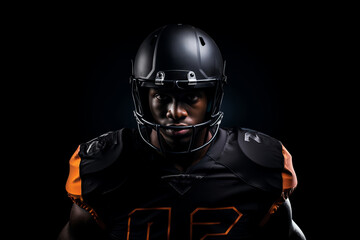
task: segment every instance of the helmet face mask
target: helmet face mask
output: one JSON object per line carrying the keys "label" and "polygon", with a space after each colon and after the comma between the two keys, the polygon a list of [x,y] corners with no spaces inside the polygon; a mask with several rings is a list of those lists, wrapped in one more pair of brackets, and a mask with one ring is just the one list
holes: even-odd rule
{"label": "helmet face mask", "polygon": [[[218,131],[223,115],[220,109],[223,96],[223,88],[226,81],[226,77],[224,73],[225,64],[222,59],[220,51],[213,40],[204,32],[191,26],[178,24],[176,25],[167,25],[154,31],[142,43],[137,53],[133,67],[133,73],[130,79],[133,100],[135,107],[134,114],[140,135],[147,144],[158,151],[167,154],[183,154],[195,152],[209,145],[214,139]],[[208,99],[206,113],[205,121],[193,125],[179,126],[162,125],[155,121],[150,112],[148,99],[149,89],[157,89],[163,91],[206,91]],[[182,139],[164,139],[164,132],[169,131],[183,131],[189,133],[185,145],[180,143]],[[154,144],[154,140],[151,135],[157,137],[158,144]]]}

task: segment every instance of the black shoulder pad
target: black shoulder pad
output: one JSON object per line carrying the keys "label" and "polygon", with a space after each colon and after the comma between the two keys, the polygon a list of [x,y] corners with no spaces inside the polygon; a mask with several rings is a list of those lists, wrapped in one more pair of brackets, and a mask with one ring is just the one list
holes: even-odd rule
{"label": "black shoulder pad", "polygon": [[103,150],[105,147],[110,145],[117,144],[118,140],[118,135],[117,137],[118,132],[113,132],[111,131],[109,132],[101,135],[85,143],[81,144],[80,156],[84,157],[87,156],[91,156],[96,154]]}
{"label": "black shoulder pad", "polygon": [[264,167],[273,168],[283,168],[284,164],[284,158],[282,152],[282,146],[281,142],[263,133],[252,130],[251,129],[241,128],[238,134],[238,142],[240,147],[245,155],[251,160],[257,164]]}
{"label": "black shoulder pad", "polygon": [[118,159],[123,149],[123,145],[122,140],[124,129],[120,130],[106,133],[87,142],[80,145],[79,155],[81,158],[81,164],[80,162],[81,170],[81,174],[83,175],[99,171],[111,165],[114,161]]}
{"label": "black shoulder pad", "polygon": [[281,193],[282,189],[282,182],[283,160],[281,148],[281,144],[274,139],[264,134],[248,129],[241,129],[235,128],[230,131],[227,131],[227,135],[225,147],[217,161],[219,163],[231,170],[238,177],[248,184],[259,189],[277,194]]}
{"label": "black shoulder pad", "polygon": [[135,133],[135,129],[124,128],[117,131],[106,133],[88,142],[81,144],[79,155],[81,159],[80,166],[80,174],[83,199],[91,205],[95,205],[100,193],[101,194],[109,193],[114,189],[121,185],[127,175],[128,164],[132,163],[129,158],[134,157]]}

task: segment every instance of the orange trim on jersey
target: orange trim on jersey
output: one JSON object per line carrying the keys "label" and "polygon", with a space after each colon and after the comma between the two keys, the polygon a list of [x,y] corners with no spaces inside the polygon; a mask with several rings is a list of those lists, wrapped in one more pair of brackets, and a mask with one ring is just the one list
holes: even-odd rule
{"label": "orange trim on jersey", "polygon": [[66,190],[72,197],[81,199],[81,186],[80,169],[80,165],[81,159],[79,155],[80,147],[79,145],[77,149],[74,153],[71,158],[69,162],[70,167],[69,171],[69,175],[66,184]]}
{"label": "orange trim on jersey", "polygon": [[91,214],[93,218],[102,229],[105,229],[105,225],[99,218],[97,214],[94,209],[90,206],[83,202],[81,187],[80,169],[80,165],[81,159],[79,155],[80,148],[80,144],[72,156],[69,162],[69,175],[66,184],[66,190],[68,193],[68,195],[73,202]]}
{"label": "orange trim on jersey", "polygon": [[297,185],[297,179],[296,174],[294,170],[292,161],[292,157],[285,147],[282,144],[282,151],[284,158],[284,169],[282,173],[283,185],[283,191],[286,195],[289,191],[290,193]]}
{"label": "orange trim on jersey", "polygon": [[[128,216],[127,236],[127,240],[129,240],[130,236],[131,217],[136,211],[162,210],[164,210],[168,211],[168,221],[167,236],[167,240],[171,239],[170,238],[171,217],[171,207],[155,207],[151,208],[137,208],[132,211],[128,214],[129,218]],[[146,240],[149,240],[150,232],[150,228],[153,223],[154,222],[148,222],[147,225],[147,236]]]}
{"label": "orange trim on jersey", "polygon": [[282,188],[282,193],[280,197],[275,201],[269,209],[267,213],[260,222],[259,224],[260,226],[264,226],[269,220],[272,214],[274,214],[283,203],[284,203],[285,199],[289,197],[289,196],[297,185],[297,179],[296,174],[293,167],[292,161],[292,157],[291,155],[283,145],[282,146],[282,153],[284,157],[284,168],[282,174],[283,185]]}
{"label": "orange trim on jersey", "polygon": [[221,207],[219,208],[196,208],[190,215],[190,240],[194,239],[193,238],[193,226],[196,225],[214,225],[222,223],[220,222],[194,222],[194,216],[197,212],[202,211],[227,210],[231,209],[237,213],[239,215],[238,216],[233,223],[229,226],[225,232],[221,233],[209,233],[204,235],[200,240],[203,240],[209,236],[223,236],[227,235],[234,226],[239,220],[242,216],[243,214],[240,212],[234,207]]}
{"label": "orange trim on jersey", "polygon": [[284,202],[283,194],[279,199],[275,201],[269,209],[267,213],[260,222],[259,225],[261,227],[263,227],[269,220],[272,214],[274,214],[278,209]]}
{"label": "orange trim on jersey", "polygon": [[73,203],[77,205],[89,213],[93,218],[99,226],[100,228],[105,229],[106,227],[104,223],[99,219],[99,217],[93,208],[88,205],[81,200],[82,199],[73,195],[69,194],[70,199],[74,202]]}

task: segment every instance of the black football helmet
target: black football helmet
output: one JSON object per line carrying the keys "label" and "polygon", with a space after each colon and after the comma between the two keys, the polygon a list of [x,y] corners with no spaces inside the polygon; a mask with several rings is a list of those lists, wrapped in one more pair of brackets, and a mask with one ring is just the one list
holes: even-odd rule
{"label": "black football helmet", "polygon": [[[147,144],[158,151],[165,153],[179,154],[190,153],[200,150],[212,142],[217,134],[223,115],[220,109],[223,97],[223,89],[226,82],[225,69],[225,63],[218,47],[214,41],[208,34],[201,30],[190,25],[176,24],[170,24],[159,28],[148,35],[139,48],[132,66],[132,73],[130,80],[133,100],[135,107],[134,113],[140,135]],[[188,126],[166,126],[155,123],[152,118],[148,105],[147,95],[149,88],[178,89],[178,90],[195,89],[205,89],[210,93],[207,110],[208,115],[206,121],[199,124]],[[163,146],[161,138],[160,129],[192,129],[192,138],[186,151],[176,152],[167,151]],[[211,140],[204,140],[204,143],[200,146],[194,144],[196,133],[205,128],[212,132]],[[155,130],[159,139],[160,149],[154,146],[150,140],[150,134],[152,130]]]}

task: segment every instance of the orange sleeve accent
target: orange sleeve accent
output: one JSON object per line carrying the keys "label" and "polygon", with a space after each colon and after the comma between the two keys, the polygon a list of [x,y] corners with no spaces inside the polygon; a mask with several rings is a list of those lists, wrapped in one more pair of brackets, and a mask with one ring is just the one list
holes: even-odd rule
{"label": "orange sleeve accent", "polygon": [[80,165],[81,159],[79,155],[80,147],[79,145],[78,147],[72,156],[69,162],[70,169],[69,170],[69,175],[66,184],[66,190],[68,194],[72,201],[80,207],[89,212],[93,217],[100,227],[104,229],[105,227],[104,223],[100,220],[95,210],[84,202],[83,201],[81,188],[80,167]]}
{"label": "orange sleeve accent", "polygon": [[297,179],[296,174],[293,167],[292,161],[292,157],[291,155],[283,145],[282,146],[282,153],[284,157],[284,168],[282,174],[283,185],[282,188],[283,191],[280,197],[273,203],[268,212],[260,222],[260,226],[264,226],[268,221],[269,220],[271,215],[275,213],[282,204],[284,203],[285,199],[289,197],[289,196],[297,185]]}
{"label": "orange sleeve accent", "polygon": [[71,158],[69,162],[70,167],[69,171],[69,175],[66,184],[66,190],[72,197],[81,199],[81,186],[80,169],[80,165],[81,159],[79,155],[80,147],[79,145],[77,149],[74,153]]}
{"label": "orange sleeve accent", "polygon": [[285,147],[282,144],[282,151],[284,158],[284,169],[282,173],[283,185],[283,191],[285,194],[290,191],[290,194],[297,185],[297,179],[296,174],[294,170],[292,161],[292,157]]}

